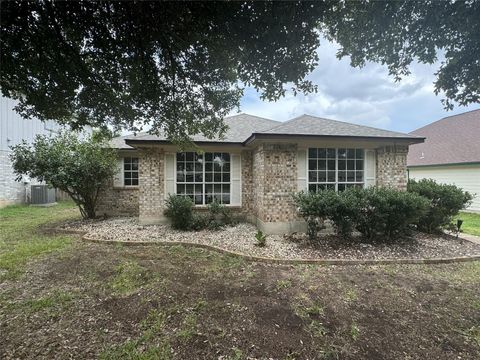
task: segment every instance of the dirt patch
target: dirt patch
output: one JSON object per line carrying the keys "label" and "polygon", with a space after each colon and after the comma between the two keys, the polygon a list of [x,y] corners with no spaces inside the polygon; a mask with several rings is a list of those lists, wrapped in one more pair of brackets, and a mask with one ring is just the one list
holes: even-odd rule
{"label": "dirt patch", "polygon": [[[52,255],[31,263],[23,279],[3,282],[0,300],[0,358],[60,359],[69,358],[122,358],[140,354],[150,358],[197,359],[287,359],[395,359],[400,358],[479,359],[480,349],[469,331],[480,323],[480,263],[440,265],[354,266],[286,266],[246,262],[206,250],[177,247],[117,247],[77,242],[69,251]],[[112,286],[125,269],[124,264],[136,264],[142,271],[127,273],[134,277],[124,293]],[[48,295],[57,292],[70,294],[70,300],[64,303],[48,302],[41,308],[30,309],[33,300],[56,298]]]}

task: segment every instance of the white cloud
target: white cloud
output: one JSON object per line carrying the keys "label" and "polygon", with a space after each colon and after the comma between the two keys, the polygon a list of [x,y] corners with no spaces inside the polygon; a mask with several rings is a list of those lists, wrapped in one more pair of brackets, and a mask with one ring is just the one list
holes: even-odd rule
{"label": "white cloud", "polygon": [[241,111],[277,120],[283,121],[305,113],[340,120],[371,126],[406,132],[410,131],[443,117],[473,109],[479,107],[474,105],[467,108],[457,108],[452,112],[446,112],[440,102],[441,96],[435,96],[433,90],[434,72],[439,68],[439,62],[433,65],[428,65],[415,63],[411,67],[411,74],[399,82],[395,82],[385,66],[371,63],[360,69],[351,67],[347,58],[339,60],[335,57],[338,45],[324,41],[318,50],[319,58],[319,65],[308,77],[314,84],[318,85],[318,93],[294,96],[290,93],[276,102],[265,102],[261,100],[255,90],[248,88],[242,100]]}

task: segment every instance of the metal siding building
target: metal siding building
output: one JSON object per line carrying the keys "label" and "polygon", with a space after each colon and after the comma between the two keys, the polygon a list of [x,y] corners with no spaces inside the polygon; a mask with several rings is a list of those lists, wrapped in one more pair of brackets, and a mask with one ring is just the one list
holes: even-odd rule
{"label": "metal siding building", "polygon": [[31,143],[37,134],[48,135],[61,129],[61,126],[52,121],[43,122],[37,119],[25,119],[12,109],[16,106],[16,101],[1,96],[0,105],[0,206],[9,204],[26,202],[28,197],[29,185],[36,182],[28,179],[29,183],[27,184],[15,181],[15,176],[13,172],[9,156],[11,152],[10,147],[18,144],[25,140]]}

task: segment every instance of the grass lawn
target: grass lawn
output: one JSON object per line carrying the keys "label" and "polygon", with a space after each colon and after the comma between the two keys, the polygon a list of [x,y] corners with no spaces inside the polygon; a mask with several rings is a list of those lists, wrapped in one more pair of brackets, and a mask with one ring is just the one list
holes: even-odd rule
{"label": "grass lawn", "polygon": [[464,221],[461,228],[463,232],[474,235],[480,236],[480,213],[471,213],[463,212],[457,217]]}
{"label": "grass lawn", "polygon": [[360,266],[287,266],[253,263],[201,249],[189,249],[178,246],[148,246],[126,247],[81,242],[72,237],[43,233],[38,226],[78,215],[70,203],[51,208],[12,207],[0,210],[1,221],[0,266],[0,358],[62,359],[66,358],[135,359],[433,359],[480,359],[480,262],[439,265]]}

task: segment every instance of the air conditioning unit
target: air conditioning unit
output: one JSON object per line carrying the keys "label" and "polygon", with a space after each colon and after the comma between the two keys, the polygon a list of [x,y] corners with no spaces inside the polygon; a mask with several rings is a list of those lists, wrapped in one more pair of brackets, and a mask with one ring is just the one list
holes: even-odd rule
{"label": "air conditioning unit", "polygon": [[46,206],[55,204],[55,189],[51,188],[47,185],[31,185],[31,204],[38,206]]}

